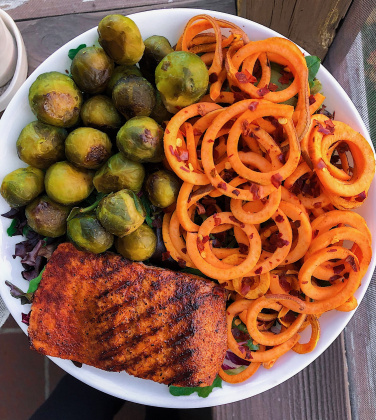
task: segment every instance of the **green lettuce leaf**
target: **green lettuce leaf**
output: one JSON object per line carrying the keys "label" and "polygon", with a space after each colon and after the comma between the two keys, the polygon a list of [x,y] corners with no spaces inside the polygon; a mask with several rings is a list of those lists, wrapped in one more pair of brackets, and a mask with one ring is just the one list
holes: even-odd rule
{"label": "green lettuce leaf", "polygon": [[204,398],[208,397],[215,387],[222,388],[222,380],[218,375],[214,381],[213,381],[212,385],[205,387],[182,387],[170,386],[169,389],[170,394],[174,396],[187,396],[192,394],[197,391],[198,396]]}
{"label": "green lettuce leaf", "polygon": [[321,59],[316,56],[306,56],[305,58],[309,73],[308,75],[308,79],[310,87],[312,87],[314,82],[314,79],[320,67]]}
{"label": "green lettuce leaf", "polygon": [[43,268],[39,275],[35,278],[30,281],[29,286],[27,293],[34,293],[37,289],[39,285],[42,278],[42,275],[45,269],[46,268]]}
{"label": "green lettuce leaf", "polygon": [[77,53],[82,49],[86,47],[86,44],[82,44],[78,46],[78,47],[74,49],[70,49],[68,53],[68,57],[72,60],[73,60]]}

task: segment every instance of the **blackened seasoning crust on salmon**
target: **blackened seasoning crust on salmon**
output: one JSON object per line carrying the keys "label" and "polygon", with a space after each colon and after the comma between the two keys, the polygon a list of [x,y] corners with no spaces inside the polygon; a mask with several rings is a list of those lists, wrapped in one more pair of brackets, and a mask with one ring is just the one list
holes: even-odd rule
{"label": "blackened seasoning crust on salmon", "polygon": [[110,371],[125,371],[132,375],[169,385],[184,386],[206,386],[211,384],[216,376],[224,358],[227,347],[225,309],[226,298],[224,289],[197,276],[146,266],[140,263],[130,262],[117,255],[109,253],[99,255],[78,251],[72,244],[64,243],[59,246],[48,262],[39,287],[35,294],[28,331],[31,347],[43,354],[72,360]]}

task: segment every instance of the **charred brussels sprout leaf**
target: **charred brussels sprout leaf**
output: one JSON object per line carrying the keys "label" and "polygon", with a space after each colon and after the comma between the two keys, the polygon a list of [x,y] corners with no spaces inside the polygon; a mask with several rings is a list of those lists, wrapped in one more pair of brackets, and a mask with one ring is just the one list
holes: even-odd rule
{"label": "charred brussels sprout leaf", "polygon": [[135,65],[141,58],[145,48],[140,32],[134,21],[129,18],[122,15],[114,14],[105,17],[101,20],[98,26],[98,40],[100,44],[106,52],[117,64],[124,65]]}
{"label": "charred brussels sprout leaf", "polygon": [[112,60],[101,47],[92,46],[81,49],[74,58],[71,64],[71,72],[73,79],[81,90],[87,93],[94,94],[104,92],[110,79],[114,68],[114,64]]}
{"label": "charred brussels sprout leaf", "polygon": [[60,127],[72,127],[78,122],[82,101],[82,95],[80,91],[73,80],[68,76],[58,72],[50,72],[39,75],[30,88],[29,93],[29,103],[32,111],[40,121],[49,124]]}
{"label": "charred brussels sprout leaf", "polygon": [[20,168],[12,172],[5,176],[2,182],[0,190],[1,195],[11,207],[21,207],[26,205],[44,191],[44,174],[42,170],[30,166],[26,168]]}
{"label": "charred brussels sprout leaf", "polygon": [[24,162],[34,167],[42,169],[46,169],[52,164],[60,160],[63,160],[65,156],[64,149],[64,143],[68,133],[64,128],[57,127],[43,123],[39,121],[35,121],[26,125],[21,132],[16,144],[18,156]]}

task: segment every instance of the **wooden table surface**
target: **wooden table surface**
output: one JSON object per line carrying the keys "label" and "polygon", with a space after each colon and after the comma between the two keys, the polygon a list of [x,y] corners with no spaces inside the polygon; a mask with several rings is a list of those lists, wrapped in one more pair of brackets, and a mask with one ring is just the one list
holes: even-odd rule
{"label": "wooden table surface", "polygon": [[[235,418],[239,420],[253,419],[294,420],[344,420],[353,419],[376,420],[376,411],[374,399],[370,393],[375,387],[375,366],[370,365],[370,360],[365,351],[359,353],[358,349],[367,349],[370,333],[367,327],[367,316],[371,310],[369,298],[366,297],[348,327],[318,359],[301,372],[282,384],[257,396],[235,403],[212,408],[212,417],[217,420],[226,420]],[[29,73],[58,48],[74,37],[97,25],[101,18],[110,13],[128,14],[144,10],[176,7],[202,8],[236,14],[235,0],[75,0],[62,1],[58,0],[18,0],[13,3],[19,6],[10,9],[5,6],[10,2],[0,2],[1,6],[15,19],[24,39],[29,61]],[[358,395],[362,395],[362,404],[360,407]]]}

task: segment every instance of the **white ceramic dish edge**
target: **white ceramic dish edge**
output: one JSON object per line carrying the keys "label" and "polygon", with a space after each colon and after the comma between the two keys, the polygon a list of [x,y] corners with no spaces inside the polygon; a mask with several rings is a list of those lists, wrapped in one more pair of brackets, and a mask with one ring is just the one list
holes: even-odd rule
{"label": "white ceramic dish edge", "polygon": [[[102,391],[123,399],[147,405],[175,408],[196,408],[220,405],[233,402],[259,394],[287,380],[311,363],[335,340],[354,314],[355,313],[327,313],[322,320],[322,336],[315,350],[307,355],[287,354],[270,370],[260,369],[250,381],[244,384],[236,385],[224,384],[222,389],[215,389],[209,397],[204,399],[194,395],[187,397],[174,397],[169,394],[166,386],[131,377],[125,373],[109,373],[87,366],[78,369],[69,361],[51,358],[57,365],[80,380]],[[154,34],[160,34],[169,37],[166,32],[176,34],[172,42],[176,42],[176,36],[190,17],[200,13],[207,13],[217,17],[230,20],[245,28],[252,39],[261,39],[272,36],[282,36],[275,32],[256,23],[237,17],[218,12],[193,9],[168,9],[145,12],[129,15],[139,26],[144,38]],[[12,121],[13,113],[23,114],[23,119],[18,128],[35,118],[28,107],[27,94],[29,87],[38,74],[53,70],[64,71],[69,64],[67,53],[70,48],[74,48],[81,44],[95,42],[97,32],[93,29],[77,37],[58,50],[36,69],[21,88],[8,107],[0,122],[0,131],[3,140],[9,138],[16,140],[16,127],[12,127],[7,121]],[[9,296],[9,288],[3,282],[9,279],[25,290],[27,282],[21,279],[12,279],[12,272],[19,276],[20,266],[18,261],[10,263],[9,255],[13,254],[14,244],[20,241],[19,237],[9,238],[3,244],[4,234],[9,222],[2,218],[0,222],[0,251],[0,263],[3,268],[0,278],[0,292],[11,313],[26,334],[27,329],[20,319],[20,312],[28,312],[28,307],[22,307],[19,302]],[[346,122],[360,132],[369,140],[369,135],[355,107],[335,79],[321,66],[319,77],[323,84],[325,93],[329,99],[325,102],[330,110],[335,109],[337,118]],[[370,267],[356,295],[359,303],[363,297],[371,278],[375,264],[375,257],[373,257]],[[373,183],[366,203],[361,212],[364,216],[368,209],[375,208],[376,202],[375,182]],[[9,171],[1,164],[8,159],[14,163],[14,150],[8,150],[0,161],[0,180]],[[376,233],[376,224],[369,218],[371,232]],[[156,22],[165,22],[164,30],[159,30]],[[0,209],[4,213],[8,208],[1,200]],[[18,161],[17,166],[11,169],[22,166],[22,162]],[[375,256],[375,244],[373,244],[373,251]],[[325,328],[330,322],[331,328]],[[65,67],[61,63],[67,63]]]}

